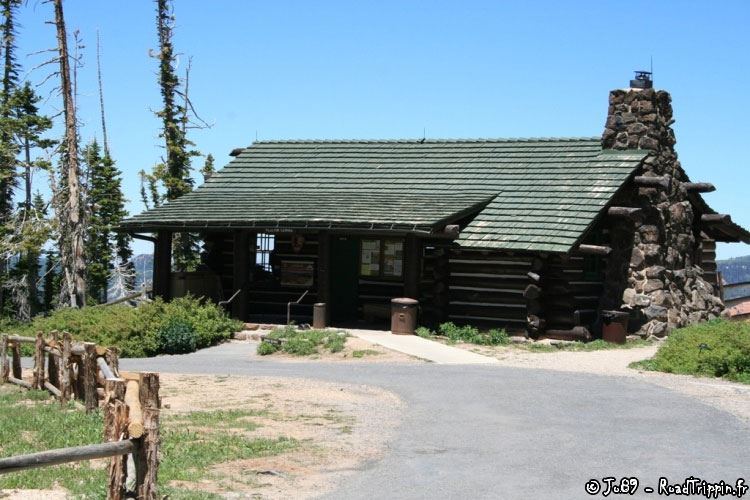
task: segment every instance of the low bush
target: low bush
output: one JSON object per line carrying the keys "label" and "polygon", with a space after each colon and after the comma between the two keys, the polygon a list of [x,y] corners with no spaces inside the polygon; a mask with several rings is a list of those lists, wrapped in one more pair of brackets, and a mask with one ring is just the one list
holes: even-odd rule
{"label": "low bush", "polygon": [[[166,352],[171,352],[172,338],[176,338],[179,333],[183,338],[180,349],[188,348],[192,350],[208,347],[231,337],[232,333],[241,329],[241,323],[232,319],[218,306],[193,297],[187,296],[167,303],[160,299],[134,307],[123,305],[77,309],[66,308],[58,310],[47,316],[37,316],[31,322],[5,325],[4,331],[31,336],[38,332],[67,331],[77,340],[94,342],[102,346],[117,347],[123,357],[136,357],[151,356]],[[170,328],[175,328],[174,334],[164,332]],[[176,323],[184,326],[167,327]]]}
{"label": "low bush", "polygon": [[475,327],[467,325],[465,326],[458,326],[451,322],[440,324],[439,329],[440,334],[446,337],[452,342],[463,342],[481,345],[504,345],[510,342],[507,333],[502,329],[492,329],[486,332],[481,332]]}
{"label": "low bush", "polygon": [[160,351],[167,354],[180,354],[192,352],[196,351],[196,333],[190,323],[183,319],[179,318],[174,318],[160,327],[158,332]]}
{"label": "low bush", "polygon": [[298,330],[295,326],[289,325],[289,326],[277,328],[271,331],[266,338],[282,341],[279,348],[269,342],[262,342],[258,345],[257,352],[260,355],[269,355],[280,350],[289,354],[300,356],[306,356],[319,353],[321,348],[333,353],[339,352],[343,350],[346,340],[347,335],[343,332],[323,330]]}
{"label": "low bush", "polygon": [[732,322],[725,320],[716,320],[709,322],[695,325],[673,331],[651,360],[639,363],[635,367],[679,374],[689,374],[703,376],[723,377],[732,380],[750,383],[750,323]]}

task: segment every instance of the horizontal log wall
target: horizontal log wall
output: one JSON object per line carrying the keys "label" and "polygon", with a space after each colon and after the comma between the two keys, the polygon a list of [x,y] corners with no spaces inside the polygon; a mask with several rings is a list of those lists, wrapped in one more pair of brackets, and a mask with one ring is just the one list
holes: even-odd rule
{"label": "horizontal log wall", "polygon": [[699,255],[698,264],[703,271],[703,278],[710,283],[714,285],[718,284],[718,279],[716,259],[716,243],[714,240],[707,238],[702,238],[699,245]]}
{"label": "horizontal log wall", "polygon": [[503,327],[515,330],[524,329],[527,319],[527,310],[523,292],[529,281],[527,273],[531,271],[531,257],[511,255],[506,253],[461,249],[449,249],[448,256],[449,275],[448,298],[448,319],[456,323],[470,324],[482,327]]}

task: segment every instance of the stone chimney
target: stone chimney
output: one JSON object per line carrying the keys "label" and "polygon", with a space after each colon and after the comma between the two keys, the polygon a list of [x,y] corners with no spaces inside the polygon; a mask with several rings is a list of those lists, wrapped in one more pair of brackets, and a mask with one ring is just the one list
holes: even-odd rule
{"label": "stone chimney", "polygon": [[693,264],[700,235],[698,226],[694,224],[695,215],[683,184],[687,179],[675,152],[676,139],[671,126],[674,122],[671,97],[668,92],[653,89],[649,73],[639,72],[629,89],[611,91],[609,97],[609,109],[602,141],[603,149],[633,149],[649,151],[636,175],[655,178],[652,184],[638,184],[617,202],[643,209],[643,217],[626,228],[619,222],[612,223],[610,231],[613,236],[613,257],[629,263],[628,269],[615,270],[621,277],[624,272],[628,286],[622,291],[620,307],[635,311],[634,319],[642,335],[664,336],[671,329],[718,316],[723,307],[712,286],[702,278],[702,270]]}

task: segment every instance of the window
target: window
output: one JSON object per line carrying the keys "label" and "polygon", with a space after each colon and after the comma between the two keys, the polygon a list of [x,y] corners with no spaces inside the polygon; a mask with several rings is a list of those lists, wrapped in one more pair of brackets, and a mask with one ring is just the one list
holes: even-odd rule
{"label": "window", "polygon": [[403,241],[390,239],[362,239],[361,244],[360,269],[360,275],[367,277],[381,277],[388,278],[401,277],[403,274]]}
{"label": "window", "polygon": [[275,235],[264,233],[258,233],[256,237],[256,266],[257,266],[268,272],[272,272],[271,253],[275,247]]}

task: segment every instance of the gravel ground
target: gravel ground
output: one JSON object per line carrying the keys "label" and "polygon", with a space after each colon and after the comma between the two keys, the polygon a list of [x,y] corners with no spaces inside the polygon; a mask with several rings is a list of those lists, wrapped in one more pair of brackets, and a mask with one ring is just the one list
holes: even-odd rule
{"label": "gravel ground", "polygon": [[694,377],[631,369],[627,366],[632,362],[651,358],[658,349],[658,345],[626,349],[614,349],[584,352],[561,351],[555,352],[532,352],[512,347],[489,348],[466,344],[456,344],[460,347],[497,358],[502,365],[519,368],[593,374],[614,377],[627,377],[653,384],[693,397],[722,410],[728,412],[750,423],[750,385],[731,382],[719,379]]}
{"label": "gravel ground", "polygon": [[[397,422],[396,436],[387,443],[382,459],[363,463],[332,492],[324,495],[329,498],[490,498],[585,499],[584,485],[589,479],[616,476],[638,477],[642,486],[655,487],[660,476],[677,483],[692,475],[711,481],[733,481],[747,475],[750,458],[750,424],[709,403],[711,398],[698,399],[654,382],[652,375],[608,376],[538,367],[437,365],[432,363],[287,363],[257,357],[249,344],[231,343],[183,356],[167,356],[138,360],[122,360],[123,368],[179,373],[289,377],[375,386],[397,394],[406,403],[402,411],[387,412],[378,418]],[[718,391],[713,381],[696,380],[691,390]],[[639,493],[634,498],[654,498]],[[623,356],[635,353],[622,351]]]}

